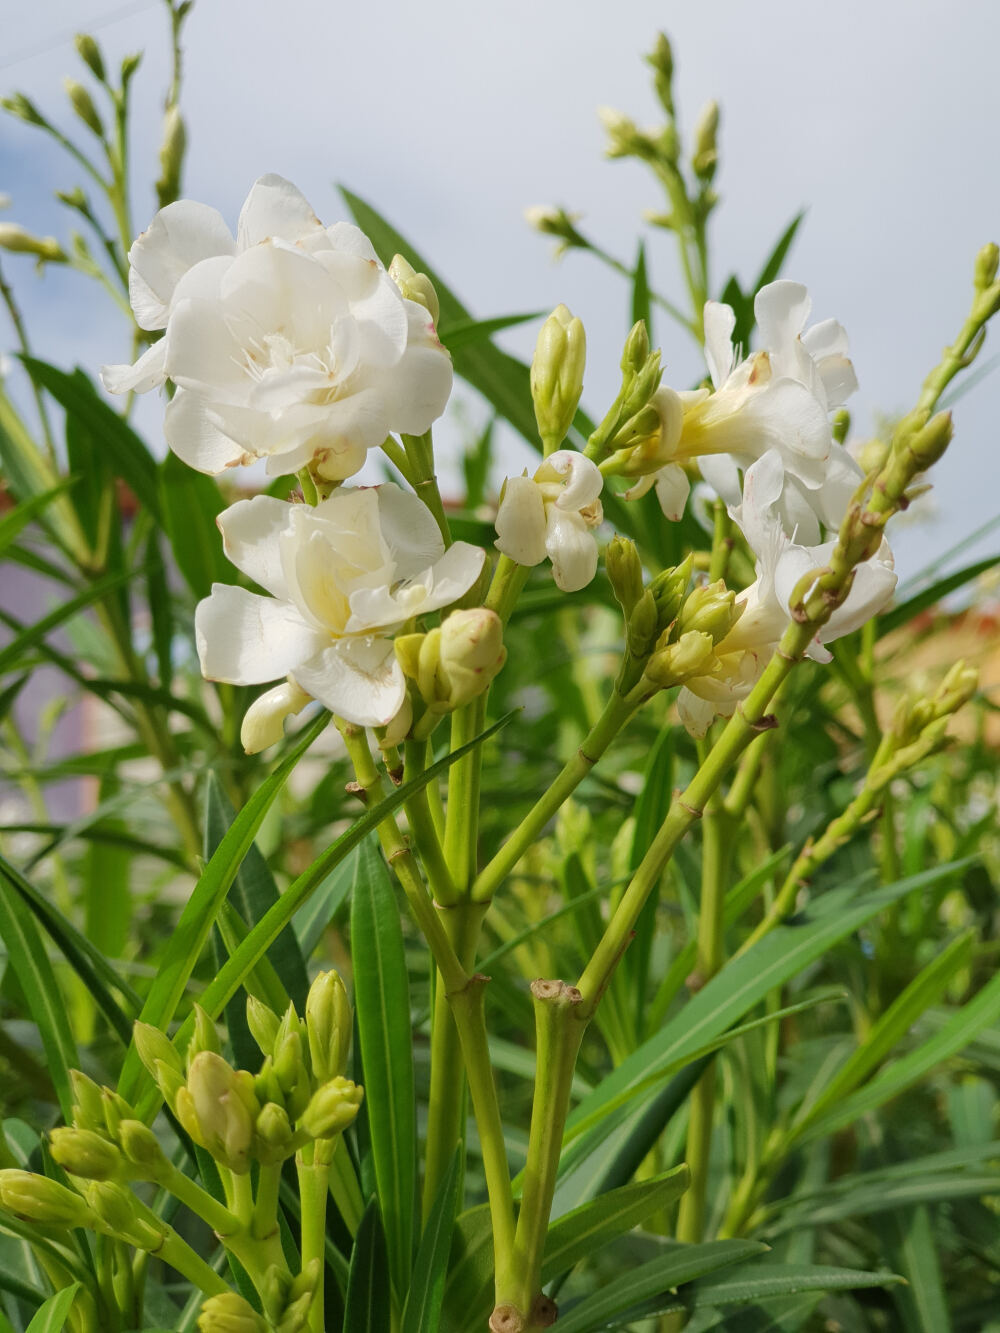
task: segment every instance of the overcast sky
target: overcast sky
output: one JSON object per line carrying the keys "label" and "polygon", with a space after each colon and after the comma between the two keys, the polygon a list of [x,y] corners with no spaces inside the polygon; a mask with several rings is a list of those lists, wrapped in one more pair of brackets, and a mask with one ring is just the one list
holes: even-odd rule
{"label": "overcast sky", "polygon": [[[634,164],[604,162],[596,107],[611,104],[643,123],[656,121],[656,105],[641,57],[662,26],[675,42],[678,104],[688,129],[709,96],[723,103],[721,195],[711,237],[717,285],[733,270],[748,280],[797,208],[810,208],[785,272],[810,286],[816,318],[837,316],[847,327],[862,391],[852,402],[856,432],[868,430],[874,413],[905,410],[967,309],[973,256],[982,242],[1000,238],[1000,82],[995,75],[1000,8],[990,0],[842,0],[835,6],[791,0],[670,4],[638,0],[508,0],[498,6],[455,0],[353,5],[327,0],[197,0],[188,27],[184,106],[192,137],[184,193],[218,206],[232,222],[254,177],[275,170],[300,184],[326,222],[344,214],[333,185],[343,183],[378,207],[425,254],[478,317],[567,303],[586,323],[590,355],[584,404],[602,413],[614,391],[629,302],[624,284],[578,253],[554,265],[550,245],[521,221],[525,205],[555,201],[584,214],[583,228],[609,250],[631,261],[642,211],[662,204],[650,179]],[[163,3],[116,5],[110,0],[0,0],[0,90],[23,90],[47,110],[62,108],[61,77],[74,69],[71,34],[92,24],[110,57],[145,48],[146,62],[136,81],[135,156],[154,180],[160,102],[168,68]],[[956,405],[957,441],[936,478],[936,522],[896,533],[898,560],[907,574],[1000,511],[999,371]],[[51,270],[42,281],[13,256],[7,261],[40,353],[59,364],[95,367],[127,354],[124,324],[81,279]],[[52,192],[76,183],[78,174],[42,137],[5,117],[0,124],[0,190],[14,197],[6,218],[64,237],[67,225]],[[685,387],[701,367],[678,329],[661,321],[653,333],[663,347],[667,381]],[[648,245],[653,281],[667,295],[681,296],[671,236],[652,231]],[[156,205],[141,173],[135,200],[136,226],[145,226]],[[536,331],[533,325],[505,336],[509,349],[528,356]],[[155,435],[160,410],[149,407],[142,420]],[[992,335],[983,359],[1000,350],[1000,334]],[[0,345],[12,345],[10,331],[0,323]],[[1000,548],[997,532],[978,551]]]}

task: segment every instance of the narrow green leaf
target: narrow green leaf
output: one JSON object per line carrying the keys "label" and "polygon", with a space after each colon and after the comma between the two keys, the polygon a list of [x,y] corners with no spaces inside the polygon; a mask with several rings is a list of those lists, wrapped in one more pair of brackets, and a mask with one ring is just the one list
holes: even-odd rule
{"label": "narrow green leaf", "polygon": [[42,641],[50,632],[102,599],[107,594],[121,587],[137,575],[136,569],[124,569],[105,576],[89,585],[84,591],[57,607],[20,633],[16,638],[0,650],[0,673],[16,668],[20,658],[26,651]]}
{"label": "narrow green leaf", "polygon": [[892,1286],[904,1280],[898,1275],[886,1272],[868,1272],[831,1266],[783,1264],[762,1260],[738,1268],[735,1272],[699,1281],[692,1292],[695,1308],[726,1306],[813,1290],[830,1291]]}
{"label": "narrow green leaf", "polygon": [[399,1294],[408,1289],[412,1260],[416,1193],[416,1124],[411,1019],[407,969],[399,911],[388,869],[376,843],[370,839],[361,844],[352,894],[351,942],[354,971],[354,996],[359,1035],[367,1114],[378,1193],[394,1286]]}
{"label": "narrow green leaf", "polygon": [[893,1290],[893,1296],[907,1333],[951,1333],[952,1327],[942,1271],[928,1208],[923,1205],[892,1215],[887,1242],[888,1257],[906,1280],[906,1285]]}
{"label": "narrow green leaf", "polygon": [[803,209],[795,215],[780,237],[764,265],[754,286],[754,295],[763,287],[776,280],[779,276],[785,260],[799,228],[805,217],[806,210]]}
{"label": "narrow green leaf", "polygon": [[923,611],[936,604],[949,594],[964,586],[981,575],[989,572],[1000,564],[1000,553],[977,561],[938,580],[933,584],[887,612],[879,616],[876,622],[879,636],[887,634],[911,621]]}
{"label": "narrow green leaf", "polygon": [[[6,483],[17,500],[22,503],[42,494],[49,493],[60,484],[60,479],[42,453],[4,388],[0,384],[0,463]],[[51,506],[46,506],[38,515],[41,526],[48,531],[57,545],[77,562],[85,563],[89,556],[88,546],[72,505],[67,497],[58,497]]]}
{"label": "narrow green leaf", "polygon": [[224,556],[221,533],[215,520],[225,507],[225,502],[214,479],[192,469],[171,452],[160,467],[160,484],[165,527],[178,568],[196,598],[209,596],[213,582],[233,582],[233,569]]}
{"label": "narrow green leaf", "polygon": [[64,1328],[77,1293],[80,1289],[80,1282],[58,1292],[46,1301],[35,1314],[26,1329],[26,1333],[59,1333]]}
{"label": "narrow green leaf", "polygon": [[632,325],[640,321],[644,322],[652,345],[655,345],[651,314],[651,301],[647,267],[645,244],[640,241],[633,273],[631,308],[631,321]]}
{"label": "narrow green leaf", "polygon": [[56,486],[26,500],[20,501],[14,509],[0,521],[0,556],[4,553],[26,526],[49,506],[57,496],[61,495],[72,482],[70,478]]}
{"label": "narrow green leaf", "polygon": [[325,930],[336,916],[349,896],[354,880],[357,849],[334,867],[326,878],[294,918],[293,925],[302,955],[307,958],[311,956]]}
{"label": "narrow green leaf", "polygon": [[23,992],[31,1016],[38,1028],[46,1056],[47,1069],[55,1087],[64,1117],[69,1121],[73,1101],[68,1072],[70,1068],[79,1068],[80,1064],[69,1022],[67,1009],[33,918],[26,904],[4,876],[0,881],[0,935],[7,950],[8,958]]}
{"label": "narrow green leaf", "polygon": [[[767,1248],[758,1242],[741,1240],[721,1240],[698,1245],[678,1245],[655,1259],[632,1268],[625,1274],[607,1283],[559,1316],[560,1333],[595,1333],[612,1325],[624,1314],[642,1303],[674,1291],[677,1287],[721,1268],[743,1263]],[[683,1302],[675,1302],[678,1309],[685,1308]]]}
{"label": "narrow green leaf", "polygon": [[101,441],[115,471],[129,486],[139,501],[158,521],[162,521],[162,515],[156,465],[144,442],[119,414],[98,396],[96,391],[80,370],[70,375],[41,360],[24,356],[22,361],[34,382],[48,391],[67,412],[78,417],[84,428]]}
{"label": "narrow green leaf", "polygon": [[[202,874],[180,916],[140,1015],[141,1020],[165,1031],[173,1017],[223,902],[268,810],[303,755],[328,724],[329,715],[324,711],[304,731],[291,750],[255,792],[234,820]],[[145,1072],[133,1045],[128,1051],[119,1083],[119,1093],[128,1101],[134,1101]]]}
{"label": "narrow green leaf", "polygon": [[438,1333],[445,1280],[457,1207],[461,1174],[461,1150],[455,1154],[440,1187],[421,1239],[413,1269],[413,1273],[402,1317],[402,1333]]}
{"label": "narrow green leaf", "polygon": [[441,337],[442,344],[451,352],[474,343],[490,339],[496,333],[541,318],[544,312],[540,311],[530,312],[497,317],[480,321],[470,319],[464,322],[459,321],[450,324]]}
{"label": "narrow green leaf", "polygon": [[377,1200],[372,1199],[361,1220],[350,1263],[343,1329],[343,1333],[384,1333],[391,1328],[391,1304],[386,1242],[379,1215]]}

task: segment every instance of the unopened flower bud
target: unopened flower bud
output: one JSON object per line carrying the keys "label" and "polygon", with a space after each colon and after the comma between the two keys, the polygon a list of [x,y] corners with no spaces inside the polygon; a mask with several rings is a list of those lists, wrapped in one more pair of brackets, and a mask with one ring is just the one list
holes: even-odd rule
{"label": "unopened flower bud", "polygon": [[[214,1157],[241,1175],[249,1169],[249,1152],[256,1113],[252,1115],[236,1072],[222,1057],[212,1051],[199,1051],[192,1062],[187,1081],[190,1104],[184,1099],[185,1115],[197,1130],[197,1134],[185,1125],[200,1144]],[[179,1116],[183,1099],[178,1095],[178,1112]]]}
{"label": "unopened flower bud", "polygon": [[666,113],[672,117],[674,110],[672,91],[672,80],[674,68],[671,44],[666,35],[660,31],[653,49],[646,57],[646,61],[653,69],[655,86],[658,97]]}
{"label": "unopened flower bud", "polygon": [[178,1091],[185,1086],[184,1076],[172,1066],[167,1066],[163,1061],[157,1060],[154,1065],[153,1076],[169,1107],[173,1110]]}
{"label": "unopened flower bud", "polygon": [[80,119],[99,137],[104,137],[104,127],[89,92],[81,83],[67,77],[64,81],[64,87],[73,108]]}
{"label": "unopened flower bud", "polygon": [[643,594],[643,574],[641,562],[635,543],[617,534],[608,544],[605,550],[605,566],[615,597],[628,621],[637,603]]}
{"label": "unopened flower bud", "polygon": [[16,93],[0,100],[0,107],[24,122],[46,128],[50,128],[49,124],[30,100],[24,94]]}
{"label": "unopened flower bud", "polygon": [[70,1077],[73,1094],[72,1118],[75,1125],[82,1129],[98,1130],[104,1128],[103,1102],[101,1088],[80,1070],[70,1070]]}
{"label": "unopened flower bud", "polygon": [[91,1180],[107,1180],[115,1178],[122,1172],[124,1164],[122,1156],[116,1145],[95,1131],[70,1127],[58,1127],[50,1133],[50,1150],[53,1158],[68,1174]]}
{"label": "unopened flower bud", "polygon": [[710,180],[716,169],[718,160],[717,139],[719,120],[719,107],[716,101],[710,100],[702,110],[695,125],[693,141],[692,168],[698,177],[705,180]]}
{"label": "unopened flower bud", "polygon": [[693,556],[689,555],[680,565],[663,571],[651,581],[650,590],[654,598],[657,610],[657,632],[661,633],[676,620],[686,596],[693,567]]}
{"label": "unopened flower bud", "polygon": [[546,453],[553,452],[562,443],[572,424],[582,392],[586,353],[585,332],[581,321],[573,317],[565,305],[559,305],[544,323],[539,334],[531,367],[530,382],[537,425]]}
{"label": "unopened flower bud", "polygon": [[122,1120],[135,1117],[135,1111],[121,1096],[109,1088],[102,1088],[102,1102],[105,1126],[106,1131],[111,1138],[117,1139],[119,1127]]}
{"label": "unopened flower bud", "polygon": [[440,642],[440,668],[447,684],[449,705],[454,708],[460,707],[483,694],[504,665],[507,653],[502,640],[503,626],[499,616],[485,606],[452,612],[442,623]]}
{"label": "unopened flower bud", "polygon": [[413,707],[409,692],[404,697],[403,702],[382,732],[379,744],[383,752],[400,745],[410,733],[414,720]]}
{"label": "unopened flower bud", "polygon": [[313,1298],[312,1293],[305,1293],[289,1303],[277,1325],[276,1333],[300,1333],[306,1326]]}
{"label": "unopened flower bud", "polygon": [[290,678],[261,695],[250,705],[243,719],[240,736],[246,754],[255,754],[281,741],[284,736],[284,723],[287,718],[298,714],[313,698]]}
{"label": "unopened flower bud", "polygon": [[319,973],[310,987],[306,1004],[306,1026],[312,1073],[314,1079],[321,1084],[342,1075],[345,1069],[351,1033],[351,1009],[343,981],[335,969]]}
{"label": "unopened flower bud", "polygon": [[241,1296],[233,1291],[208,1298],[202,1305],[197,1323],[198,1333],[268,1333],[269,1326],[266,1320]]}
{"label": "unopened flower bud", "polygon": [[628,620],[626,635],[628,649],[632,656],[640,659],[646,657],[652,649],[657,637],[658,629],[658,618],[656,601],[652,591],[647,588],[639,598]]}
{"label": "unopened flower bud", "polygon": [[196,1003],[193,1005],[194,1021],[194,1027],[193,1034],[186,1053],[186,1064],[189,1071],[193,1060],[200,1051],[210,1051],[221,1055],[221,1044],[215,1024],[204,1009]]}
{"label": "unopened flower bud", "polygon": [[160,176],[156,183],[159,206],[163,208],[177,200],[180,192],[183,163],[187,145],[186,127],[179,108],[176,104],[171,104],[165,112],[162,138],[159,154]]}
{"label": "unopened flower bud", "polygon": [[641,153],[643,137],[634,121],[621,112],[607,106],[598,108],[598,116],[608,137],[606,155],[610,158],[625,157]]}
{"label": "unopened flower bud", "polygon": [[146,1178],[155,1179],[156,1175],[168,1162],[155,1132],[141,1121],[134,1119],[123,1119],[119,1126],[118,1141],[124,1156],[129,1163],[143,1173]]}
{"label": "unopened flower bud", "polygon": [[639,320],[632,328],[625,342],[620,363],[623,374],[631,373],[638,374],[645,365],[649,357],[650,349],[647,326],[644,320]]}
{"label": "unopened flower bud", "polygon": [[655,684],[663,688],[669,688],[701,675],[709,674],[718,664],[711,635],[700,631],[689,631],[682,634],[678,641],[654,652],[646,667],[645,674]]}
{"label": "unopened flower bud", "polygon": [[133,1028],[133,1040],[140,1059],[150,1074],[157,1079],[156,1062],[158,1061],[180,1073],[184,1070],[180,1056],[173,1044],[162,1030],[137,1020]]}
{"label": "unopened flower bud", "polygon": [[98,81],[104,82],[106,77],[104,64],[100,49],[94,37],[86,33],[77,33],[74,38],[74,44],[78,54]]}
{"label": "unopened flower bud", "polygon": [[958,660],[948,671],[940,687],[940,693],[951,702],[951,711],[955,710],[974,696],[979,686],[979,672],[977,668],[968,664],[963,660]]}
{"label": "unopened flower bud", "polygon": [[886,440],[874,438],[859,445],[851,447],[855,459],[867,477],[880,471],[884,465],[889,453],[890,445]]}
{"label": "unopened flower bud", "polygon": [[831,421],[831,428],[833,436],[837,443],[843,444],[850,430],[851,418],[849,411],[841,406],[834,414]]}
{"label": "unopened flower bud", "polygon": [[565,250],[571,248],[586,248],[588,244],[587,240],[578,230],[575,225],[582,215],[578,213],[570,213],[564,208],[546,205],[537,205],[526,208],[523,215],[528,223],[542,234],[557,237],[561,242],[556,251],[557,256]]}
{"label": "unopened flower bud", "polygon": [[420,305],[427,310],[435,327],[439,321],[440,313],[439,300],[431,279],[424,273],[416,271],[402,255],[396,253],[389,267],[388,274],[399,289],[403,297]]}
{"label": "unopened flower bud", "polygon": [[954,430],[951,412],[946,411],[936,413],[918,433],[907,441],[908,450],[918,464],[917,470],[923,471],[937,461],[944,453],[953,438]]}
{"label": "unopened flower bud", "polygon": [[726,588],[722,579],[706,586],[695,588],[684,602],[678,617],[678,632],[682,635],[690,630],[709,634],[714,644],[718,643],[728,634],[739,617],[742,608],[737,608],[735,603],[736,593]]}
{"label": "unopened flower bud", "polygon": [[246,1007],[246,1016],[249,1029],[263,1056],[272,1054],[280,1023],[278,1015],[256,996],[248,995]]}
{"label": "unopened flower bud", "polygon": [[354,1121],[363,1099],[363,1088],[344,1077],[337,1077],[317,1090],[299,1120],[299,1126],[315,1139],[327,1139],[341,1133]]}
{"label": "unopened flower bud", "polygon": [[68,262],[68,257],[57,239],[53,237],[42,237],[34,235],[18,224],[3,221],[0,225],[0,247],[12,253],[22,253],[36,256],[40,262],[63,263]]}
{"label": "unopened flower bud", "polygon": [[291,1156],[295,1149],[293,1129],[288,1114],[284,1107],[269,1101],[262,1109],[256,1120],[255,1131],[257,1139],[255,1155],[266,1164],[276,1164]]}
{"label": "unopened flower bud", "polygon": [[976,257],[974,275],[974,282],[977,290],[982,290],[990,286],[995,281],[1000,263],[1000,248],[994,243],[988,243],[981,248]]}
{"label": "unopened flower bud", "polygon": [[294,1300],[305,1294],[311,1294],[317,1287],[323,1268],[322,1260],[315,1257],[304,1264],[300,1273],[294,1276],[289,1286],[288,1295],[288,1300]]}
{"label": "unopened flower bud", "polygon": [[304,1046],[302,1034],[297,1030],[286,1030],[277,1037],[273,1055],[275,1077],[284,1092],[290,1091],[300,1079],[304,1070]]}
{"label": "unopened flower bud", "polygon": [[44,1176],[18,1169],[0,1170],[0,1206],[20,1219],[44,1224],[71,1227],[87,1226],[92,1222],[92,1213],[85,1200],[74,1191]]}

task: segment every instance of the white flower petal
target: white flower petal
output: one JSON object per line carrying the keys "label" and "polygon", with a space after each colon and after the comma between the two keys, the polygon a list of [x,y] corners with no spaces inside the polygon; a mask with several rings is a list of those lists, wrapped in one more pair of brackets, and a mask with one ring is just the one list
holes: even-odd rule
{"label": "white flower petal", "polygon": [[811,300],[805,287],[797,282],[781,279],[765,286],[757,293],[754,303],[755,316],[760,330],[762,346],[772,353],[786,352],[797,339],[804,327],[811,309]]}
{"label": "white flower petal", "polygon": [[110,393],[119,394],[131,391],[143,393],[164,383],[165,379],[166,340],[161,338],[147,349],[133,365],[109,365],[102,367],[100,377],[105,389]]}
{"label": "white flower petal", "polygon": [[424,571],[444,554],[444,542],[436,521],[427,506],[416,496],[391,482],[377,487],[378,517],[383,539],[388,547],[395,565],[397,579],[410,579]]}
{"label": "white flower petal", "polygon": [[241,728],[241,742],[247,754],[255,754],[281,741],[284,736],[284,723],[287,717],[298,714],[313,699],[292,680],[287,680],[261,696],[252,703],[244,716]]}
{"label": "white flower petal", "polygon": [[828,319],[819,322],[802,332],[801,341],[813,359],[819,361],[829,356],[839,356],[846,357],[849,348],[847,331],[836,319]]}
{"label": "white flower petal", "polygon": [[242,251],[270,239],[278,238],[294,243],[322,230],[322,225],[307,201],[296,187],[278,174],[266,174],[254,183],[240,213],[237,236],[238,247]]}
{"label": "white flower petal", "polygon": [[665,516],[672,521],[679,521],[683,516],[690,490],[690,481],[684,469],[676,464],[668,464],[655,475],[656,492],[662,510]]}
{"label": "white flower petal", "polygon": [[897,576],[893,567],[893,556],[885,539],[875,556],[857,567],[851,589],[843,605],[836,610],[819,634],[823,642],[831,641],[855,630],[879,613],[890,599],[896,587]]}
{"label": "white flower petal", "polygon": [[739,469],[735,460],[730,454],[718,454],[699,457],[698,462],[703,479],[728,506],[739,504],[741,495]]}
{"label": "white flower petal", "polygon": [[336,641],[293,671],[298,684],[342,718],[359,726],[387,725],[399,711],[406,693],[405,679],[390,640],[379,638],[355,638]]}
{"label": "white flower petal", "polygon": [[[678,693],[676,701],[680,721],[690,735],[699,738],[704,736],[720,711],[716,704],[707,701],[694,694],[687,686],[683,686]],[[735,701],[729,712],[734,711]]]}
{"label": "white flower petal", "polygon": [[506,481],[496,517],[497,549],[520,565],[533,566],[541,562],[546,556],[546,519],[544,502],[538,486],[528,477],[511,477]]}
{"label": "white flower petal", "polygon": [[286,675],[319,652],[328,639],[306,624],[294,607],[231,585],[215,584],[209,597],[199,602],[195,618],[196,642],[203,675],[208,679],[237,684],[262,684]]}
{"label": "white flower petal", "polygon": [[164,432],[167,444],[174,453],[195,470],[214,475],[246,460],[242,448],[220,429],[218,416],[213,412],[203,396],[194,391],[179,389],[167,407],[164,419]]}
{"label": "white flower petal", "polygon": [[239,501],[218,515],[217,522],[222,534],[225,555],[237,568],[274,596],[284,601],[289,600],[290,594],[282,566],[279,536],[289,525],[292,506],[286,502],[266,495],[259,495],[248,500]]}
{"label": "white flower petal", "polygon": [[713,384],[717,390],[725,383],[734,368],[735,352],[732,341],[736,321],[734,311],[727,305],[713,301],[707,301],[704,308],[705,354]]}
{"label": "white flower petal", "polygon": [[233,238],[221,215],[211,207],[190,200],[178,200],[158,212],[147,229],[136,239],[129,252],[130,273],[129,277],[130,299],[138,326],[151,330],[165,326],[176,286],[182,277],[199,262],[214,256],[232,254],[234,250]]}
{"label": "white flower petal", "polygon": [[554,452],[546,458],[536,471],[535,476],[536,482],[558,480],[563,481],[563,489],[554,502],[562,510],[578,511],[590,505],[600,496],[603,486],[603,476],[595,463],[577,451],[565,449]]}
{"label": "white flower petal", "polygon": [[816,367],[827,401],[827,406],[831,409],[842,406],[859,387],[853,364],[846,356],[827,356],[818,361]]}
{"label": "white flower petal", "polygon": [[578,591],[590,583],[596,573],[598,561],[598,545],[592,530],[578,513],[559,509],[556,504],[548,508],[545,550],[551,561],[555,583],[562,590],[568,592]]}

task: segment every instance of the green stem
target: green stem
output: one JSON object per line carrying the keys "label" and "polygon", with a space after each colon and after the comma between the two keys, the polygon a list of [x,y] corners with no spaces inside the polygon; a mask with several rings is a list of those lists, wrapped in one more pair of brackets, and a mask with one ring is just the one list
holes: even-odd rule
{"label": "green stem", "polygon": [[250,1228],[253,1239],[264,1240],[278,1233],[278,1203],[281,1180],[281,1164],[277,1163],[261,1164],[257,1187],[257,1191]]}
{"label": "green stem", "polygon": [[[449,905],[457,901],[458,895],[444,852],[429,800],[429,787],[425,786],[406,802],[405,808],[409,825],[413,835],[436,902],[441,905]],[[410,738],[406,742],[404,760],[404,782],[409,782],[422,774],[427,766],[429,741]]]}
{"label": "green stem", "polygon": [[632,695],[622,696],[616,687],[597,722],[576,752],[476,879],[470,892],[476,901],[488,902],[524,854],[534,843],[544,827],[593,768],[639,706],[639,702]]}
{"label": "green stem", "polygon": [[339,1138],[329,1168],[329,1191],[347,1229],[352,1237],[356,1235],[363,1215],[365,1203],[355,1171],[342,1138]]}
{"label": "green stem", "polygon": [[[448,790],[444,842],[444,855],[456,895],[461,897],[466,894],[474,876],[477,843],[481,762],[481,750],[474,750],[453,764],[448,771]],[[485,696],[481,696],[452,713],[451,746],[453,751],[472,741],[484,729],[486,705]]]}
{"label": "green stem", "polygon": [[228,1283],[175,1232],[169,1229],[161,1245],[152,1253],[179,1273],[208,1296],[223,1295],[231,1290]]}
{"label": "green stem", "polygon": [[310,1333],[325,1333],[324,1303],[324,1282],[326,1227],[326,1206],[330,1171],[327,1163],[315,1160],[312,1144],[295,1157],[301,1207],[301,1267],[304,1272],[309,1263],[318,1258],[319,1276],[309,1311],[307,1326]]}
{"label": "green stem", "polygon": [[579,1017],[581,997],[576,989],[560,981],[538,980],[532,983],[536,1028],[536,1073],[527,1158],[510,1272],[498,1270],[497,1303],[511,1305],[528,1320],[527,1327],[546,1327],[555,1312],[541,1290],[542,1263],[556,1181],[563,1133],[568,1112],[576,1061],[587,1023]]}
{"label": "green stem", "polygon": [[240,1228],[240,1219],[224,1205],[171,1163],[168,1168],[157,1177],[156,1182],[203,1220],[223,1239]]}
{"label": "green stem", "polygon": [[434,469],[432,433],[428,431],[424,436],[401,435],[407,461],[410,466],[409,478],[416,494],[428,508],[434,517],[446,546],[450,545],[452,541],[447,518]]}

